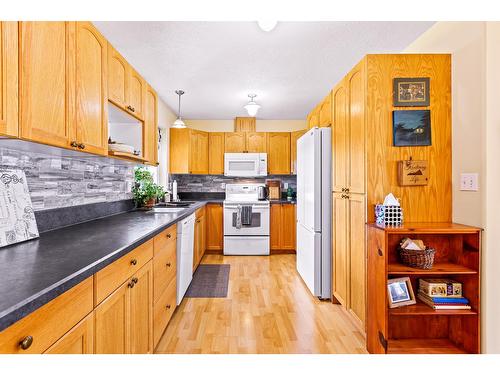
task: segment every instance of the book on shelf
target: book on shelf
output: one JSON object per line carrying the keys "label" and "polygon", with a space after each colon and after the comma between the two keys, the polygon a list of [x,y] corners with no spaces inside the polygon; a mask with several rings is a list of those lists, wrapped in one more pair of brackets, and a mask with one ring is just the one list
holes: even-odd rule
{"label": "book on shelf", "polygon": [[447,279],[419,279],[419,290],[422,294],[427,295],[433,297],[462,297],[462,284],[453,280]]}
{"label": "book on shelf", "polygon": [[[431,298],[426,295],[419,292],[417,296],[419,300],[431,307],[437,310],[450,310],[454,309],[461,310],[470,310],[472,306],[468,305],[468,301],[466,298]],[[436,302],[435,299],[439,299]]]}

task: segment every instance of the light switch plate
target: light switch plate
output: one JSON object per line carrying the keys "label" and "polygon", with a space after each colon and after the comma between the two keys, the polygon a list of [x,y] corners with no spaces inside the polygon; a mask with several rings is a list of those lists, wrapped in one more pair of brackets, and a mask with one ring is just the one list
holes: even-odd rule
{"label": "light switch plate", "polygon": [[461,173],[460,176],[460,190],[463,191],[477,191],[479,190],[478,181],[478,174],[476,173]]}
{"label": "light switch plate", "polygon": [[226,183],[221,183],[220,185],[221,189],[225,189],[226,187]]}

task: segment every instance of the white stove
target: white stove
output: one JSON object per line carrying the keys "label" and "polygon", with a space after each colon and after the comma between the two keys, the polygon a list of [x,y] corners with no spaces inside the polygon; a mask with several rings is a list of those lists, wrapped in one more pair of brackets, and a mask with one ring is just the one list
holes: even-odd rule
{"label": "white stove", "polygon": [[258,200],[258,191],[260,186],[264,186],[264,184],[226,184],[226,198],[223,204],[224,210],[224,255],[269,255],[270,251],[269,237],[270,231],[270,204],[268,200]]}

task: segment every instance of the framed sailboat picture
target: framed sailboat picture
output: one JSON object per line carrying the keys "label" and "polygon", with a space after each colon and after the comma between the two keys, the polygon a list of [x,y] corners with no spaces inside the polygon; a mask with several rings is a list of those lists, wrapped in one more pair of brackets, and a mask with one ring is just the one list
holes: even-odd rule
{"label": "framed sailboat picture", "polygon": [[17,169],[0,169],[0,248],[5,246],[39,237],[39,234],[26,179],[24,171]]}

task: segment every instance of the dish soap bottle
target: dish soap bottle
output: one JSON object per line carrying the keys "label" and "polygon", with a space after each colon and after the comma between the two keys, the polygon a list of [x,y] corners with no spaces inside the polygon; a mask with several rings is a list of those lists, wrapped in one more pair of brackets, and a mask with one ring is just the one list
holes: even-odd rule
{"label": "dish soap bottle", "polygon": [[290,187],[288,187],[287,192],[287,201],[293,201],[293,189]]}

